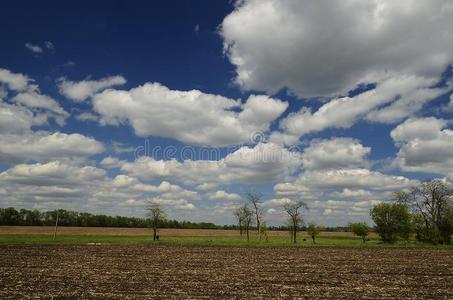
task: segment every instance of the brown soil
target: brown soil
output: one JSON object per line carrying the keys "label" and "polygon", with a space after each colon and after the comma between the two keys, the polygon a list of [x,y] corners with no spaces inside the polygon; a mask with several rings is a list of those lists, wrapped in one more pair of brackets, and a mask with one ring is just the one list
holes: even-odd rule
{"label": "brown soil", "polygon": [[165,246],[75,246],[50,245],[46,246],[0,246],[0,298],[28,298],[33,297],[56,298],[63,297],[86,298],[203,298],[207,299],[228,298],[414,298],[453,299],[453,251],[421,249],[350,249],[328,248],[256,248]]}

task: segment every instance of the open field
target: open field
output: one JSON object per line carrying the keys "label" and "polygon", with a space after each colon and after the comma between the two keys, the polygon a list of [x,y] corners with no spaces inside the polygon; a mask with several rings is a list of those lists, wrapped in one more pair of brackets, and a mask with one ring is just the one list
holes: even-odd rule
{"label": "open field", "polygon": [[291,244],[287,232],[271,232],[268,242],[260,241],[253,235],[249,243],[235,231],[223,230],[160,229],[161,240],[155,243],[151,239],[151,229],[60,227],[57,239],[53,240],[53,227],[5,227],[0,227],[0,299],[37,297],[112,298],[239,298],[263,297],[270,298],[312,297],[323,298],[419,298],[453,299],[453,246],[436,246],[412,242],[408,243],[384,244],[374,237],[364,245],[360,239],[348,233],[322,233],[315,246],[302,231],[296,245]]}
{"label": "open field", "polygon": [[197,246],[260,247],[325,247],[370,248],[419,248],[448,249],[453,252],[453,245],[435,245],[422,243],[413,241],[407,242],[399,242],[392,244],[385,244],[376,238],[372,239],[364,244],[359,237],[318,237],[315,245],[308,238],[304,241],[302,235],[298,240],[297,244],[292,244],[288,237],[270,237],[268,241],[260,241],[256,238],[251,238],[249,242],[244,238],[237,237],[203,236],[167,236],[161,237],[161,240],[153,242],[151,237],[147,236],[116,236],[106,235],[102,236],[92,235],[59,235],[54,241],[52,235],[39,235],[35,234],[31,235],[4,234],[0,236],[0,245],[48,245],[52,244],[77,245],[100,244],[105,245],[144,245],[148,246],[157,245],[165,245],[182,246],[186,245]]}
{"label": "open field", "polygon": [[268,240],[258,241],[256,232],[251,232],[251,237],[249,242],[236,231],[232,230],[202,230],[180,229],[164,229],[158,230],[161,238],[157,243],[152,241],[150,229],[142,228],[108,228],[60,227],[56,239],[52,239],[54,227],[1,226],[0,231],[0,245],[27,245],[50,244],[70,244],[74,245],[99,244],[157,245],[174,245],[179,246],[183,245],[202,246],[219,246],[276,247],[328,247],[380,248],[384,247],[422,248],[453,249],[453,245],[435,245],[420,243],[415,241],[405,242],[398,242],[394,244],[383,244],[374,233],[369,241],[363,244],[361,238],[354,236],[349,232],[321,232],[314,245],[305,232],[299,232],[298,237],[298,243],[294,245],[290,241],[288,233],[284,231],[270,232]]}
{"label": "open field", "polygon": [[0,246],[1,261],[0,266],[0,298],[53,297],[146,298],[248,298],[252,297],[281,298],[299,297],[320,298],[418,298],[453,299],[453,251],[422,249],[350,249],[328,248],[259,248],[223,247],[108,245],[94,246],[64,245],[35,246]]}
{"label": "open field", "polygon": [[[151,236],[153,231],[149,228],[128,228],[106,227],[59,227],[57,232],[61,235],[87,235],[110,236]],[[198,236],[203,237],[239,237],[239,231],[235,230],[222,230],[200,229],[159,229],[159,235],[176,237],[181,236],[189,236],[194,237]],[[54,230],[54,226],[0,226],[0,235],[5,234],[26,234],[31,235],[35,234],[40,235],[53,234]],[[352,232],[321,232],[320,236],[329,237],[353,237]],[[285,231],[268,231],[268,235],[272,237],[287,237],[288,233]],[[306,232],[300,232],[300,236],[306,236]],[[376,233],[371,233],[370,237],[376,237]],[[250,231],[252,236],[257,233],[254,231]]]}

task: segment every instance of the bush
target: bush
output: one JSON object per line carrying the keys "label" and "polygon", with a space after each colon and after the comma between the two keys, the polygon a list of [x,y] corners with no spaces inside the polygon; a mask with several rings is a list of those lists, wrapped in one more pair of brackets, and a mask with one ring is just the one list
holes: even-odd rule
{"label": "bush", "polygon": [[317,225],[313,223],[310,223],[308,227],[307,226],[307,231],[308,235],[312,238],[312,242],[315,243],[317,242],[315,240],[317,236],[318,236],[322,229],[322,226]]}
{"label": "bush", "polygon": [[408,241],[412,228],[411,215],[409,214],[407,206],[404,204],[395,203],[391,204],[387,203],[382,203],[373,207],[370,213],[373,220],[376,225],[375,229],[384,243],[394,243],[399,237]]}
{"label": "bush", "polygon": [[363,243],[365,243],[367,239],[367,237],[369,233],[369,228],[367,224],[365,223],[351,223],[349,226],[351,231],[356,235],[362,238]]}

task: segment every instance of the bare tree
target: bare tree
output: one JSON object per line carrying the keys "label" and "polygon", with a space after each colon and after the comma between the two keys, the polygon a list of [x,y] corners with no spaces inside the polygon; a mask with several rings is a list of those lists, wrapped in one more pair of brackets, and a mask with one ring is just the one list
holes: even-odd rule
{"label": "bare tree", "polygon": [[234,215],[237,221],[238,226],[239,226],[240,235],[241,237],[243,236],[243,232],[244,218],[243,211],[242,207],[238,207],[234,212]]}
{"label": "bare tree", "polygon": [[261,194],[256,192],[252,192],[248,193],[247,198],[252,205],[254,210],[254,212],[256,219],[257,230],[259,239],[261,241],[262,220],[263,210],[259,207],[261,203]]}
{"label": "bare tree", "polygon": [[303,208],[308,209],[308,207],[304,201],[300,200],[301,201],[293,202],[288,202],[283,205],[283,208],[288,215],[289,215],[289,219],[288,220],[291,234],[291,238],[293,243],[296,243],[297,235],[297,230],[298,232],[300,226],[303,222],[303,219],[301,215],[300,209]]}
{"label": "bare tree", "polygon": [[246,231],[247,239],[247,241],[250,241],[250,237],[249,232],[250,227],[252,224],[252,217],[253,213],[245,204],[244,207],[244,223]]}
{"label": "bare tree", "polygon": [[239,208],[239,214],[241,215],[243,227],[246,233],[247,241],[251,240],[250,239],[250,235],[249,233],[250,227],[252,224],[252,220],[253,214],[252,209],[251,211],[245,203],[244,205]]}
{"label": "bare tree", "polygon": [[261,232],[262,236],[264,236],[266,244],[269,240],[268,233],[268,228],[266,222],[262,222],[261,225]]}
{"label": "bare tree", "polygon": [[150,217],[153,230],[153,240],[155,241],[157,238],[157,231],[161,222],[166,219],[166,213],[165,211],[159,204],[155,203],[151,203],[149,207],[147,209],[149,217]]}

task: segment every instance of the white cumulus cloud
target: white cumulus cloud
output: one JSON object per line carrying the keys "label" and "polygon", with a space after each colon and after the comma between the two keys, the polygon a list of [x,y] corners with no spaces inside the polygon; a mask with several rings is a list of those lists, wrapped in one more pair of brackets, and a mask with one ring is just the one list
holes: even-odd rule
{"label": "white cumulus cloud", "polygon": [[225,50],[231,62],[236,68],[236,82],[242,87],[249,90],[260,90],[272,93],[286,87],[300,97],[327,96],[343,95],[361,83],[377,82],[390,75],[403,75],[410,74],[427,78],[437,78],[453,60],[453,3],[448,0],[401,0],[345,1],[341,0],[323,1],[297,0],[245,0],[236,2],[236,9],[223,20],[220,33],[224,40]]}
{"label": "white cumulus cloud", "polygon": [[123,85],[126,83],[126,79],[124,77],[117,75],[118,76],[113,76],[102,78],[98,80],[92,80],[72,81],[65,78],[61,78],[57,81],[60,93],[69,99],[77,102],[81,102],[85,100],[94,95],[94,94],[103,90],[114,86]]}
{"label": "white cumulus cloud", "polygon": [[399,149],[397,156],[394,161],[394,165],[404,171],[413,172],[435,173],[447,176],[453,181],[453,130],[447,128],[449,123],[447,120],[439,119],[432,117],[427,118],[421,118],[409,119],[397,127],[391,132],[391,136]]}
{"label": "white cumulus cloud", "polygon": [[[158,83],[148,83],[128,91],[118,90],[107,90],[94,96],[93,101],[94,110],[101,115],[103,123],[112,125],[129,124],[133,127],[136,134],[143,137],[152,136],[157,136],[173,138],[188,144],[212,146],[224,146],[250,142],[255,133],[260,133],[268,130],[271,122],[280,116],[286,109],[288,104],[284,102],[264,96],[251,95],[244,104],[239,101],[217,95],[207,94],[197,90],[185,91],[172,90]],[[236,113],[235,109],[241,111]]]}

